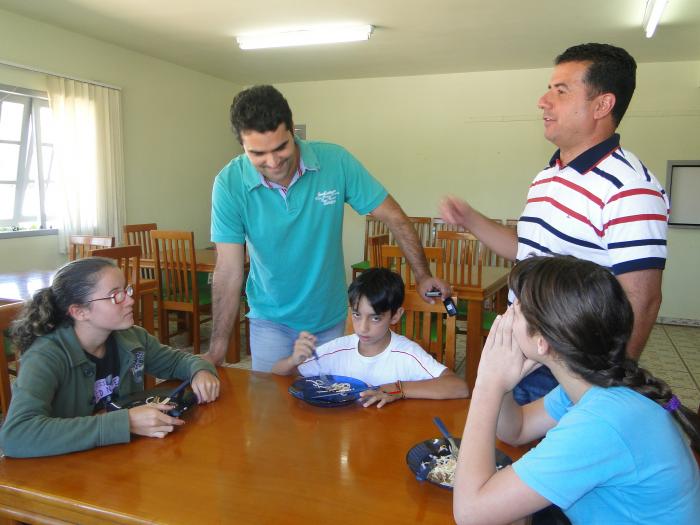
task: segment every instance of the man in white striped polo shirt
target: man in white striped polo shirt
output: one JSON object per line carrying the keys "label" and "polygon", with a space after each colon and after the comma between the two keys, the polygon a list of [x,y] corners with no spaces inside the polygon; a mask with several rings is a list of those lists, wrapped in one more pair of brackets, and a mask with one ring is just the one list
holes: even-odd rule
{"label": "man in white striped polo shirt", "polygon": [[[604,44],[584,44],[569,48],[555,60],[555,67],[547,90],[537,104],[543,112],[545,137],[559,148],[550,161],[549,166],[537,175],[530,187],[525,208],[518,222],[517,235],[512,229],[497,225],[459,199],[447,196],[441,205],[442,217],[469,230],[493,250],[512,260],[520,260],[534,254],[566,254],[593,261],[610,269],[617,277],[626,292],[633,307],[635,318],[633,332],[627,347],[628,357],[639,358],[655,321],[661,302],[661,279],[667,254],[666,240],[669,202],[663,188],[637,157],[620,146],[620,137],[615,132],[628,106],[635,88],[636,62],[624,49]],[[524,403],[541,396],[557,383],[546,370],[539,370],[524,379],[514,392],[517,401]]]}

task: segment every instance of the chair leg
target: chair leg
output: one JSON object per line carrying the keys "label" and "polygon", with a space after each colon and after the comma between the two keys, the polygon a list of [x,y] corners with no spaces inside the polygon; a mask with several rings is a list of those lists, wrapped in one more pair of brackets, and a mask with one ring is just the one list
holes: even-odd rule
{"label": "chair leg", "polygon": [[191,330],[188,332],[192,341],[193,349],[193,354],[199,354],[201,341],[200,340],[200,321],[198,313],[193,312],[191,315]]}
{"label": "chair leg", "polygon": [[159,339],[162,344],[167,345],[169,344],[169,326],[168,311],[163,308],[159,308],[158,317],[158,325]]}

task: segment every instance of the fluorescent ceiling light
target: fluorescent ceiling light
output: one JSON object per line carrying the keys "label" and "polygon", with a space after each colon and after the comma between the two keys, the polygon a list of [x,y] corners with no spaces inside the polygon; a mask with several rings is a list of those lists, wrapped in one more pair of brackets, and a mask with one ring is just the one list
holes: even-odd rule
{"label": "fluorescent ceiling light", "polygon": [[647,0],[643,21],[642,25],[645,31],[647,38],[651,38],[653,35],[658,25],[665,8],[668,3],[668,0]]}
{"label": "fluorescent ceiling light", "polygon": [[373,25],[337,25],[335,26],[321,26],[289,31],[273,33],[265,33],[241,35],[236,38],[241,50],[311,45],[368,40],[373,30]]}

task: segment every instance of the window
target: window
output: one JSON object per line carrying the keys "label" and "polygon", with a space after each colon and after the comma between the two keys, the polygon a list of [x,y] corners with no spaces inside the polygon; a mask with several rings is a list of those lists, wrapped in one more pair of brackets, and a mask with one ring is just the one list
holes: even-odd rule
{"label": "window", "polygon": [[55,224],[58,212],[56,199],[57,185],[52,175],[53,151],[52,116],[46,94],[34,91],[0,86],[0,231],[23,229],[40,229],[51,228]]}

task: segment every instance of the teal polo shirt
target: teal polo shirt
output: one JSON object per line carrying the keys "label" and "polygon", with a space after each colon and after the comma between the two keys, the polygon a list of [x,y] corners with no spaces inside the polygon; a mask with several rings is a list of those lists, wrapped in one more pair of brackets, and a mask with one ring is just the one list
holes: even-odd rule
{"label": "teal polo shirt", "polygon": [[348,203],[357,213],[364,215],[372,211],[384,201],[388,193],[350,153],[340,146],[323,142],[296,140],[301,152],[304,174],[288,189],[286,201],[279,192],[262,184],[260,175],[245,154],[236,157],[220,171],[214,182],[212,204],[211,241],[219,243],[247,243],[250,260],[250,268],[246,285],[246,293],[250,309],[249,316],[280,323],[297,330],[321,331],[330,328],[345,319],[347,311],[347,298],[342,239],[344,203]]}

